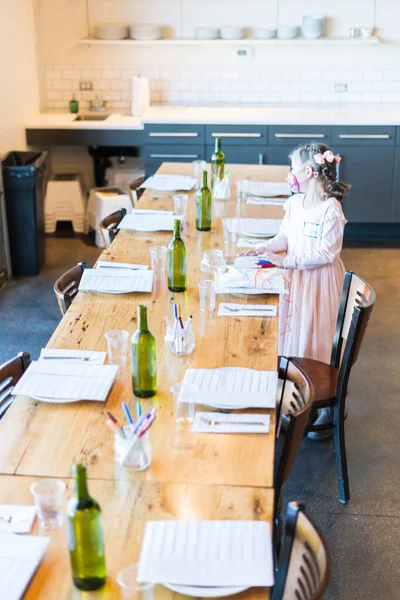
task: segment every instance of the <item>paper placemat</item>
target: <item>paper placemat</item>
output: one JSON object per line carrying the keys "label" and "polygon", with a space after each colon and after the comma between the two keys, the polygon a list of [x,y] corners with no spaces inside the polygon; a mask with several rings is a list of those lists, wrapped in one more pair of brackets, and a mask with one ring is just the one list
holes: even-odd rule
{"label": "paper placemat", "polygon": [[289,187],[287,182],[249,181],[247,191],[251,194],[255,196],[268,197],[285,196],[289,196]]}
{"label": "paper placemat", "polygon": [[242,408],[246,407],[265,408],[274,408],[276,405],[277,371],[260,371],[239,367],[224,367],[213,369],[187,369],[184,378],[185,383],[193,384],[199,389],[195,394],[195,402],[199,404]]}
{"label": "paper placemat", "polygon": [[265,244],[265,240],[255,239],[247,239],[243,237],[239,237],[237,244],[238,249],[239,248],[254,248],[254,249],[258,246]]}
{"label": "paper placemat", "polygon": [[167,521],[149,521],[146,525],[140,556],[137,581],[144,582],[166,583],[184,585],[215,586],[271,586],[274,582],[274,576],[271,531],[268,523],[261,521],[196,521],[171,520]]}
{"label": "paper placemat", "polygon": [[82,400],[105,401],[112,386],[118,369],[118,365],[92,365],[88,363],[79,363],[70,364],[60,361],[33,361],[15,387],[12,395],[25,395],[56,400],[73,401]]}
{"label": "paper placemat", "polygon": [[277,317],[277,306],[269,305],[252,304],[228,303],[219,303],[218,316],[236,316],[236,317],[240,316],[259,317],[263,316],[270,317]]}
{"label": "paper placemat", "polygon": [[183,175],[157,174],[148,178],[139,188],[145,189],[149,188],[155,191],[165,192],[172,191],[189,191],[193,188],[197,181],[197,180],[189,176]]}
{"label": "paper placemat", "polygon": [[[13,505],[1,504],[0,507],[0,532],[25,533],[29,533],[32,527],[36,514],[36,507],[32,505]],[[9,523],[1,517],[11,517],[11,521]]]}
{"label": "paper placemat", "polygon": [[173,231],[174,225],[174,220],[181,217],[162,214],[156,214],[152,215],[147,213],[145,214],[126,214],[118,226],[118,229],[126,229],[139,232]]}
{"label": "paper placemat", "polygon": [[268,219],[246,218],[239,218],[237,219],[233,218],[229,220],[228,228],[230,232],[237,232],[242,234],[263,235],[268,235],[273,236],[278,234],[283,219]]}
{"label": "paper placemat", "polygon": [[79,286],[79,290],[84,291],[93,291],[115,293],[148,292],[152,292],[154,272],[151,270],[135,272],[127,269],[116,270],[115,268],[103,268],[99,269],[85,269],[82,276]]}
{"label": "paper placemat", "polygon": [[272,206],[283,205],[289,197],[269,197],[267,198],[259,196],[251,196],[247,198],[246,203],[252,205],[263,205]]}
{"label": "paper placemat", "polygon": [[270,426],[270,415],[250,414],[220,413],[196,412],[195,419],[192,428],[192,432],[205,433],[268,433]]}

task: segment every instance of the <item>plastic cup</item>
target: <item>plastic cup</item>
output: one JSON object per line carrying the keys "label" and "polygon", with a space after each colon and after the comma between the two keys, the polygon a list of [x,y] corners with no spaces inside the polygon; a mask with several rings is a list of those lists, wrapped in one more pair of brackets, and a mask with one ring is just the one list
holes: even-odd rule
{"label": "plastic cup", "polygon": [[153,271],[157,274],[161,274],[165,273],[166,269],[166,264],[168,249],[164,246],[151,246],[150,249],[151,267]]}
{"label": "plastic cup", "polygon": [[245,202],[247,199],[248,192],[249,186],[249,181],[248,179],[244,179],[236,182],[236,198],[238,202],[242,202],[241,201]]}
{"label": "plastic cup", "polygon": [[124,330],[111,330],[105,334],[107,342],[107,347],[108,359],[110,364],[119,365],[121,366],[126,364],[128,347],[129,333]]}
{"label": "plastic cup", "polygon": [[216,303],[216,299],[215,282],[211,280],[203,280],[198,283],[199,290],[200,304],[200,311],[207,312],[214,312]]}
{"label": "plastic cup", "polygon": [[123,600],[153,600],[154,596],[154,583],[141,583],[137,582],[137,577],[138,565],[133,564],[118,573],[116,580],[121,590]]}
{"label": "plastic cup", "polygon": [[54,530],[60,528],[63,523],[63,497],[66,487],[63,481],[58,479],[42,479],[34,483],[29,487],[34,498],[34,502],[36,507],[40,525],[45,530]]}
{"label": "plastic cup", "polygon": [[180,216],[185,217],[187,213],[187,209],[188,195],[186,194],[177,194],[173,196],[174,204],[174,212],[175,216]]}
{"label": "plastic cup", "polygon": [[139,438],[136,438],[133,433],[134,426],[130,425],[125,425],[123,428],[125,438],[120,434],[115,434],[114,441],[114,447],[115,459],[117,463],[126,468],[135,471],[141,471],[146,469],[150,466],[152,458],[152,448],[150,440],[149,431]]}
{"label": "plastic cup", "polygon": [[197,181],[197,188],[198,186],[199,188],[203,169],[204,170],[206,170],[207,166],[207,165],[206,161],[200,160],[195,160],[194,162],[193,160],[194,176]]}
{"label": "plastic cup", "polygon": [[174,416],[176,424],[193,424],[195,413],[195,395],[198,389],[195,385],[182,382],[173,384],[170,388],[173,396],[174,406]]}

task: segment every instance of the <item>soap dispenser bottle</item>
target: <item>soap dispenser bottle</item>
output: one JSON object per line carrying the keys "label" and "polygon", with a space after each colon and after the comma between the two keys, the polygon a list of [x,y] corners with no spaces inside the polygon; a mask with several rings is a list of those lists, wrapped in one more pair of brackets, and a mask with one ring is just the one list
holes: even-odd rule
{"label": "soap dispenser bottle", "polygon": [[70,112],[74,114],[78,113],[79,109],[79,104],[73,93],[72,98],[69,103],[69,106]]}

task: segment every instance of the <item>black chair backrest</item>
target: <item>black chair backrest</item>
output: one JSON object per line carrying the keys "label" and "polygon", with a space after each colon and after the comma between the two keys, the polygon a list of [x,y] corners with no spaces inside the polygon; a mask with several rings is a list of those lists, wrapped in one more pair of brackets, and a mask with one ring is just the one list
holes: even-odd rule
{"label": "black chair backrest", "polygon": [[289,476],[296,457],[297,451],[307,425],[314,397],[313,387],[307,376],[289,359],[281,356],[278,373],[282,385],[277,387],[281,395],[278,400],[277,421],[277,435],[275,447],[274,468],[275,510],[276,515],[281,493],[281,488]]}
{"label": "black chair backrest", "polygon": [[31,359],[29,353],[21,352],[17,356],[0,366],[0,421],[14,400],[12,395],[11,395],[15,386],[25,371],[31,363]]}
{"label": "black chair backrest", "polygon": [[288,507],[275,585],[273,589],[272,600],[318,600],[322,598],[330,579],[331,565],[329,550],[323,537],[311,519],[304,511],[304,507],[298,503],[290,502]]}
{"label": "black chair backrest", "polygon": [[72,302],[78,293],[79,289],[79,284],[81,280],[83,272],[88,266],[87,263],[81,262],[79,264],[62,275],[54,284],[54,290],[62,315],[66,313]]}
{"label": "black chair backrest", "polygon": [[118,226],[124,217],[127,213],[126,208],[122,208],[104,218],[100,223],[99,227],[107,249],[111,244],[115,238],[118,232]]}
{"label": "black chair backrest", "polygon": [[[349,336],[351,323],[353,318],[353,313],[356,308],[360,308],[367,309],[374,304],[376,297],[375,293],[371,286],[356,274],[350,271],[346,272],[335,331],[331,357],[331,365],[339,369],[343,357],[344,347]],[[357,360],[358,350],[353,361]]]}

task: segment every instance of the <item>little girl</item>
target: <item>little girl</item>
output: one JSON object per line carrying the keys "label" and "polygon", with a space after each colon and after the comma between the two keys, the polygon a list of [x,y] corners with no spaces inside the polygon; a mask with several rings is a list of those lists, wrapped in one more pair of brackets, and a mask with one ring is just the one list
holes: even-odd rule
{"label": "little girl", "polygon": [[[285,269],[285,276],[288,280],[288,294],[281,296],[279,327],[279,355],[312,358],[329,363],[345,270],[340,255],[346,221],[340,202],[350,186],[337,181],[337,164],[341,161],[326,146],[311,142],[294,150],[290,155],[292,166],[288,179],[291,190],[296,193],[284,204],[286,213],[278,234],[264,245],[241,254],[245,255],[260,254],[275,265]],[[280,256],[277,252],[286,252],[286,257]]]}

